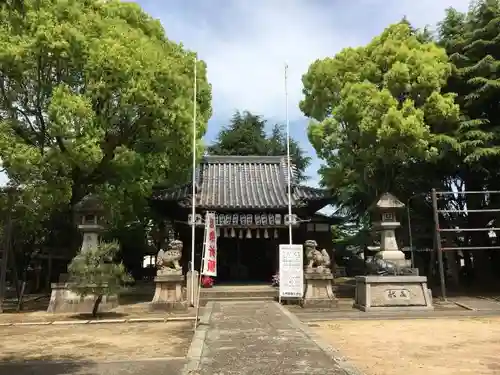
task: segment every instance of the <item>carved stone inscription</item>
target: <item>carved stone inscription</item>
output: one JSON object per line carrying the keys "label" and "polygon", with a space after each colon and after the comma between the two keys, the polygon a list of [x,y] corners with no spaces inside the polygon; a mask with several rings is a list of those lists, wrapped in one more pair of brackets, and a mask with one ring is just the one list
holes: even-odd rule
{"label": "carved stone inscription", "polygon": [[389,301],[402,300],[408,300],[411,298],[411,294],[409,290],[405,289],[387,289],[384,291],[385,299]]}
{"label": "carved stone inscription", "polygon": [[425,306],[425,293],[428,293],[420,284],[384,283],[380,283],[378,284],[371,284],[370,289],[371,306],[375,307],[380,306]]}

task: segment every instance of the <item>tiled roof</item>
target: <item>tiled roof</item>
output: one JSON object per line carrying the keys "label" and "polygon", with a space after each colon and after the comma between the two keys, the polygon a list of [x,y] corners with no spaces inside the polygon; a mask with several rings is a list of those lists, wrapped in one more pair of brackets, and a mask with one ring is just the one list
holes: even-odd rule
{"label": "tiled roof", "polygon": [[[205,156],[196,173],[197,184],[196,189],[196,205],[201,208],[236,209],[264,209],[283,208],[288,206],[287,183],[287,168],[286,157],[276,156]],[[299,185],[295,183],[294,173],[292,169],[292,203],[294,207],[307,205],[307,201],[318,200],[326,200],[328,196],[325,190]],[[184,206],[191,206],[191,197],[192,185],[189,184],[178,188],[163,190],[156,190],[153,195],[153,200],[160,200],[177,201]]]}

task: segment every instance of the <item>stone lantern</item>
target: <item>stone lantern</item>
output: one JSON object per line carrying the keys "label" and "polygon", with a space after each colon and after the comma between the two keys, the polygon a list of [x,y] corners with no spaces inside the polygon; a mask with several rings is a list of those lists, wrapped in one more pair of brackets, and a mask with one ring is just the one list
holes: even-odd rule
{"label": "stone lantern", "polygon": [[[87,195],[75,206],[75,210],[77,226],[83,235],[81,250],[83,252],[99,246],[101,233],[105,230],[104,223],[104,214],[105,210],[103,205],[97,196],[93,195]],[[83,312],[87,312],[91,311],[97,296],[90,294],[83,297],[71,290],[67,274],[61,274],[59,282],[51,284],[51,297],[47,311],[52,313]],[[108,311],[114,308],[118,305],[118,297],[115,295],[102,296],[102,301],[99,306],[99,311]]]}
{"label": "stone lantern", "polygon": [[427,287],[427,277],[415,275],[410,268],[411,261],[405,259],[404,253],[398,248],[395,232],[401,225],[397,219],[397,212],[406,206],[390,193],[384,193],[371,209],[374,230],[380,233],[380,246],[371,248],[377,252],[368,264],[371,268],[369,276],[355,276],[356,283],[354,307],[366,311],[394,311],[433,310],[431,291]]}
{"label": "stone lantern", "polygon": [[397,218],[398,212],[406,206],[398,199],[390,193],[384,193],[379,199],[370,209],[372,216],[374,230],[380,233],[380,246],[379,251],[375,254],[375,258],[386,260],[400,267],[410,267],[410,261],[405,259],[405,255],[399,248],[397,243],[395,231],[400,227],[400,223]]}
{"label": "stone lantern", "polygon": [[99,199],[93,195],[86,195],[75,207],[75,212],[77,216],[78,228],[83,233],[83,238],[81,248],[82,251],[98,246],[100,242],[100,235],[104,230],[104,207]]}

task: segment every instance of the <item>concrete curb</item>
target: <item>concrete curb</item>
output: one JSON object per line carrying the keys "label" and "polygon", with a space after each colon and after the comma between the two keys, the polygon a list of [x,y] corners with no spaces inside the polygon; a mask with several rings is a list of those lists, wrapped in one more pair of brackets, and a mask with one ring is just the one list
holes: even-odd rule
{"label": "concrete curb", "polygon": [[286,308],[277,302],[274,302],[278,308],[292,323],[297,329],[301,331],[310,339],[348,375],[365,375],[345,358],[338,350],[323,342],[323,340],[317,335],[306,325],[301,322],[297,316],[291,312]]}
{"label": "concrete curb", "polygon": [[470,311],[477,311],[477,309],[473,308],[466,304],[455,301],[452,301],[454,304],[460,307]]}
{"label": "concrete curb", "polygon": [[194,317],[168,317],[164,318],[141,318],[119,319],[86,320],[73,320],[59,321],[37,322],[22,322],[0,323],[0,327],[14,327],[39,326],[62,325],[73,325],[96,324],[118,324],[141,323],[160,323],[192,321],[194,322],[197,319]]}
{"label": "concrete curb", "polygon": [[204,347],[205,341],[210,324],[210,321],[213,309],[215,303],[213,301],[209,301],[205,307],[203,314],[200,318],[199,325],[194,333],[192,341],[187,354],[187,362],[180,373],[183,375],[196,374],[200,368]]}

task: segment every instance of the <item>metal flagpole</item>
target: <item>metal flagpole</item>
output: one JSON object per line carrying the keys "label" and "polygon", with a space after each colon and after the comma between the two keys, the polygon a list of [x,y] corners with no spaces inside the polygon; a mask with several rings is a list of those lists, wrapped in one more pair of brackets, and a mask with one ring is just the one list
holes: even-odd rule
{"label": "metal flagpole", "polygon": [[207,212],[205,215],[205,227],[203,237],[203,241],[202,254],[199,273],[197,289],[196,302],[193,306],[196,307],[196,314],[194,328],[195,333],[198,325],[199,315],[199,310],[201,290],[201,284],[202,274],[204,271],[204,267],[205,263],[207,240],[206,242],[208,227],[208,222],[207,218],[208,214]]}
{"label": "metal flagpole", "polygon": [[288,86],[287,82],[288,78],[288,66],[285,62],[285,90],[286,112],[285,114],[286,118],[286,135],[287,157],[287,167],[288,201],[288,205],[289,225],[288,223],[289,231],[289,244],[291,245],[293,244],[292,235],[292,216],[291,193],[291,171],[290,148],[290,132],[288,100]]}
{"label": "metal flagpole", "polygon": [[[194,61],[194,82],[193,105],[193,140],[192,176],[192,206],[191,239],[191,305],[195,307],[195,298],[194,294],[195,286],[195,279],[194,275],[195,267],[195,231],[196,227],[195,216],[196,212],[195,208],[196,200],[196,142],[196,126],[197,104],[197,59],[195,56]],[[201,273],[201,266],[200,271]]]}

